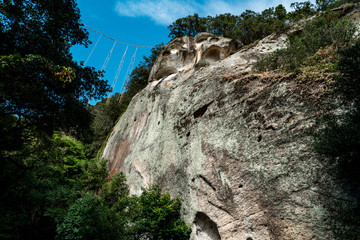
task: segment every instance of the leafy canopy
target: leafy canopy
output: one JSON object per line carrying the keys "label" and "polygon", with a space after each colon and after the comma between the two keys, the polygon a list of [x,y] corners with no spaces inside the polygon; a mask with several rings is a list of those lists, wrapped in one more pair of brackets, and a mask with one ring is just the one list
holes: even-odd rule
{"label": "leafy canopy", "polygon": [[0,76],[1,80],[0,87],[0,114],[11,114],[27,120],[22,122],[25,126],[35,126],[39,131],[48,132],[59,129],[81,135],[81,130],[89,129],[90,115],[85,108],[90,98],[99,98],[106,93],[108,87],[105,81],[101,80],[102,74],[93,68],[84,66],[74,61],[70,52],[71,46],[78,44],[87,46],[89,42],[87,33],[80,23],[80,13],[74,0],[9,0],[0,2]]}

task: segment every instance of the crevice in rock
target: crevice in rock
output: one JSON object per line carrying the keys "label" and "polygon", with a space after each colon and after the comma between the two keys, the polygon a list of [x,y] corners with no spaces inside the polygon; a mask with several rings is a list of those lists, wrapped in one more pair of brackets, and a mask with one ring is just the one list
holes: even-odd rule
{"label": "crevice in rock", "polygon": [[226,213],[232,217],[234,218],[232,214],[227,210],[223,207],[215,204],[211,201],[208,201],[208,203],[222,211]]}
{"label": "crevice in rock", "polygon": [[219,233],[217,224],[208,217],[205,213],[201,212],[197,212],[194,221],[194,223],[196,227],[196,235],[195,239],[200,240],[221,240],[220,234]]}
{"label": "crevice in rock", "polygon": [[193,114],[195,119],[200,118],[204,115],[208,108],[213,102],[212,100],[211,102],[203,106],[194,112],[194,114]]}
{"label": "crevice in rock", "polygon": [[272,125],[271,125],[267,127],[266,126],[265,130],[276,130],[276,128]]}
{"label": "crevice in rock", "polygon": [[199,175],[199,179],[200,178],[208,185],[215,191],[216,191],[216,189],[209,180],[204,177],[205,176]]}

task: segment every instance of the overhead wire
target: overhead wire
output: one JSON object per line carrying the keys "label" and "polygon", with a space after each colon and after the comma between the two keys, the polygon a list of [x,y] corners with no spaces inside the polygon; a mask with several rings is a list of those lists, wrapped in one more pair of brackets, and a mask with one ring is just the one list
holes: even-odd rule
{"label": "overhead wire", "polygon": [[107,99],[106,104],[109,104],[110,100],[110,97],[115,87],[119,77],[120,73],[122,69],[126,54],[129,46],[127,46],[125,51],[123,55],[120,63],[116,73],[115,78],[114,78],[112,87]]}
{"label": "overhead wire", "polygon": [[124,94],[123,95],[124,89],[125,87],[130,78],[130,74],[132,70],[133,66],[134,65],[137,51],[137,49],[136,47],[130,63],[126,73],[124,81],[122,87],[121,91],[120,96],[118,99],[119,104],[121,104]]}
{"label": "overhead wire", "polygon": [[102,33],[103,32],[98,31],[95,29],[84,24],[82,24],[82,25],[91,30],[105,37],[121,44],[132,47],[139,48],[152,48],[155,46],[139,46],[125,43],[117,40]]}
{"label": "overhead wire", "polygon": [[98,44],[102,36],[103,35],[99,35],[99,37],[91,51],[87,59],[84,64],[86,66],[88,61],[89,61],[90,58]]}
{"label": "overhead wire", "polygon": [[106,59],[105,60],[102,68],[101,71],[104,71],[106,68],[111,57],[113,51],[116,44],[116,43],[115,41],[111,49],[108,54]]}
{"label": "overhead wire", "polygon": [[[129,81],[131,72],[133,68],[135,62],[137,50],[139,48],[154,48],[154,46],[141,46],[130,44],[125,43],[117,40],[85,24],[80,23],[83,25],[83,26],[99,34],[100,35],[89,55],[86,61],[85,60],[85,65],[86,65],[92,55],[100,40],[102,36],[103,36],[113,41],[114,41],[114,43],[106,58],[102,67],[101,71],[104,71],[106,68],[110,59],[116,44],[117,43],[119,43],[127,46],[120,63],[115,76],[114,81],[113,79],[112,89],[108,96],[106,103],[108,104],[110,101],[110,97],[115,87],[117,82],[124,63],[125,57],[129,46],[130,47],[135,47],[135,49],[134,53],[132,57],[128,68],[121,88],[120,97],[118,98],[118,102],[121,103],[123,98],[123,93],[127,83]],[[90,96],[89,98],[88,105],[90,102]],[[94,88],[93,93],[95,90]]]}
{"label": "overhead wire", "polygon": [[[111,57],[113,51],[116,44],[116,43],[115,41],[111,49],[108,54],[106,59],[105,60],[103,65],[101,71],[104,71],[106,68],[108,64],[109,60]],[[88,102],[88,106],[91,100],[91,97],[89,97]],[[93,89],[92,94],[93,95],[95,91],[95,89]]]}

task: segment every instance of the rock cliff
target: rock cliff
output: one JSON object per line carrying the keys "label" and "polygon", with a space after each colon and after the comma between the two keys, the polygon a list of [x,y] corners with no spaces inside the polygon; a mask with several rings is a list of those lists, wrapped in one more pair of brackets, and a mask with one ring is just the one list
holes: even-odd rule
{"label": "rock cliff", "polygon": [[261,74],[251,72],[252,65],[262,56],[276,49],[285,47],[286,34],[273,34],[252,45],[238,49],[241,43],[203,33],[194,38],[188,37],[174,40],[167,45],[151,72],[148,86],[133,98],[128,108],[114,128],[103,152],[103,157],[107,160],[111,175],[121,171],[125,173],[132,194],[139,194],[142,188],[157,183],[174,197],[179,196],[183,202],[183,215],[188,223],[192,225],[192,238],[202,240],[216,240],[220,239],[237,240],[304,239],[332,239],[332,233],[327,220],[330,214],[326,206],[334,200],[346,200],[340,186],[320,157],[312,150],[310,133],[322,102],[326,100],[325,82],[327,75],[320,76],[273,73]]}

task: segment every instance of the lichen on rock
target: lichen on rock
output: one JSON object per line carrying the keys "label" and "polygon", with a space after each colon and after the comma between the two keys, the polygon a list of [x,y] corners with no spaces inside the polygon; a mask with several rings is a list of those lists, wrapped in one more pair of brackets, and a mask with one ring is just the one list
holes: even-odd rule
{"label": "lichen on rock", "polygon": [[274,34],[261,40],[257,44],[234,52],[239,47],[230,39],[221,38],[203,32],[194,38],[185,37],[171,41],[156,62],[151,72],[148,86],[133,98],[127,110],[115,127],[103,152],[103,157],[108,160],[108,168],[113,173],[122,171],[126,174],[131,194],[141,194],[141,188],[157,183],[174,197],[179,196],[183,203],[183,216],[193,229],[192,238],[197,240],[216,239],[238,240],[307,239],[332,239],[332,233],[326,220],[330,214],[324,206],[324,202],[330,202],[336,198],[344,198],[344,194],[339,184],[309,144],[311,138],[307,132],[315,125],[314,117],[319,113],[322,101],[326,101],[326,77],[321,76],[308,82],[305,77],[297,74],[269,73],[253,73],[249,71],[258,59],[272,51],[285,47],[286,34]]}

